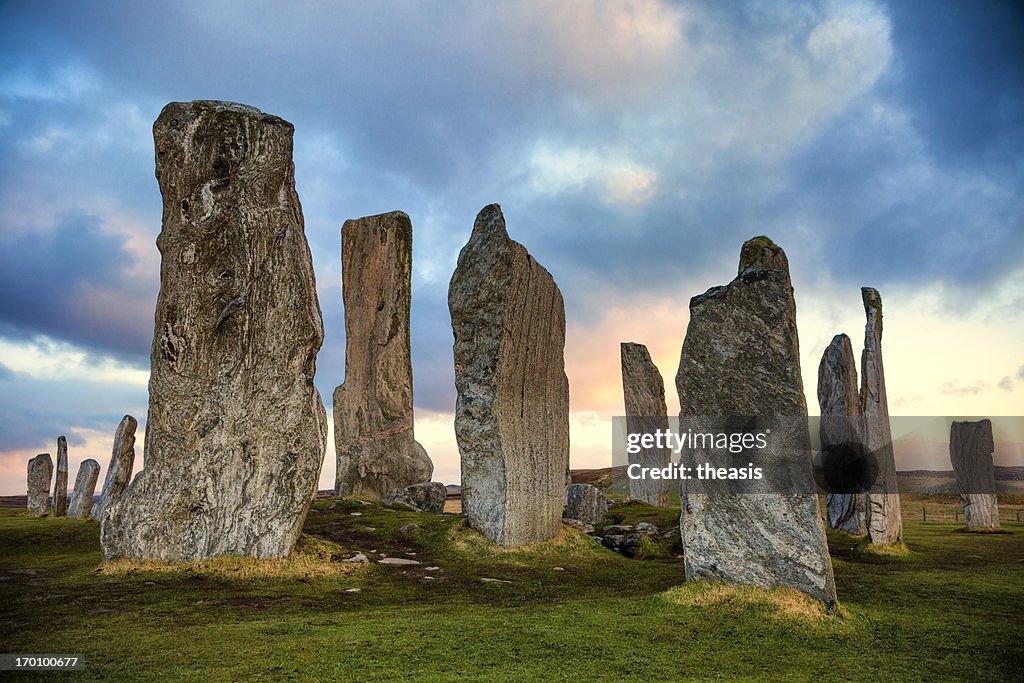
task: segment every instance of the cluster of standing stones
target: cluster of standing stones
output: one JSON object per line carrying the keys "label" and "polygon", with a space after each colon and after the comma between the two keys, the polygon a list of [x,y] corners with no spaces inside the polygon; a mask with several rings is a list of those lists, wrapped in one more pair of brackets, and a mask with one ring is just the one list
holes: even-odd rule
{"label": "cluster of standing stones", "polygon": [[[326,414],[312,379],[324,332],[299,199],[295,190],[291,123],[245,105],[213,101],[167,104],[154,125],[157,176],[162,194],[161,278],[152,351],[144,470],[132,479],[136,421],[127,415],[118,428],[100,500],[92,505],[100,465],[93,460],[83,462],[67,507],[67,448],[60,437],[53,514],[99,519],[103,557],[187,561],[222,555],[276,558],[292,552],[315,492],[326,444]],[[568,381],[564,370],[565,314],[562,296],[552,276],[508,233],[498,204],[480,211],[448,287],[457,394],[455,430],[461,457],[463,510],[471,526],[504,547],[533,544],[558,536],[564,520],[584,530],[604,518],[609,503],[594,486],[569,485]],[[431,481],[432,462],[414,436],[410,342],[411,220],[400,211],[346,221],[341,233],[346,334],[345,381],[333,394],[338,496],[359,495],[418,510],[443,511],[445,486]],[[806,417],[793,294],[786,254],[766,237],[746,241],[734,281],[693,298],[676,381],[683,418],[743,415]],[[815,494],[709,494],[691,481],[680,518],[686,577],[798,589],[828,604],[836,602],[835,583]],[[881,301],[876,291],[865,288],[866,330],[859,393],[849,338],[839,334],[825,352],[819,373],[823,444],[856,442],[881,456],[877,490],[828,497],[828,524],[886,544],[900,541],[901,528],[881,355]],[[644,345],[622,343],[621,362],[627,424],[633,432],[668,428],[662,379]],[[950,451],[958,477],[992,480],[991,424],[954,423]],[[44,453],[28,462],[29,511],[47,515],[52,462]],[[995,496],[963,494],[969,526],[995,526]],[[630,497],[658,506],[669,506],[669,481],[631,481]],[[799,482],[813,476],[807,451],[778,453],[774,465]],[[634,457],[644,466],[663,467],[671,461],[669,451],[648,449]],[[798,440],[809,445],[805,421]]]}

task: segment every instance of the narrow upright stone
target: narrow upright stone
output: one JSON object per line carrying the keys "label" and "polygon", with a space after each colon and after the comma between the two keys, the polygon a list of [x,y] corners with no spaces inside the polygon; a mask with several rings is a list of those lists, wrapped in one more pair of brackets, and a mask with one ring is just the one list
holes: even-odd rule
{"label": "narrow upright stone", "polygon": [[[652,361],[647,348],[643,344],[625,342],[620,344],[621,366],[627,433],[653,433],[657,430],[668,430],[668,423],[663,378]],[[631,498],[659,507],[669,507],[673,480],[643,478],[629,480],[629,494]],[[628,465],[638,464],[642,467],[664,468],[671,463],[671,451],[666,448],[647,448],[636,454],[628,454]]]}
{"label": "narrow upright stone", "polygon": [[316,355],[323,340],[323,326],[299,199],[295,191],[292,124],[249,106],[225,102],[199,101],[166,105],[154,125],[157,176],[163,200],[163,224],[157,243],[162,258],[152,351],[144,469],[104,515],[100,534],[104,557],[188,561],[226,555],[266,558],[287,556],[294,548],[316,490],[326,444],[326,414],[314,381]]}
{"label": "narrow upright stone", "polygon": [[568,381],[564,371],[565,316],[562,295],[550,274],[529,255],[523,246],[509,238],[500,206],[491,204],[480,211],[468,244],[462,249],[449,288],[448,299],[454,334],[455,375],[457,392],[455,428],[461,456],[463,509],[471,526],[502,546],[516,546],[544,541],[560,534],[569,452],[568,409]]}
{"label": "narrow upright stone", "polygon": [[879,293],[871,288],[864,287],[861,291],[866,315],[865,340],[861,358],[861,374],[860,409],[863,416],[862,439],[863,449],[872,455],[878,468],[878,473],[873,485],[867,494],[867,514],[868,536],[872,544],[883,545],[896,544],[902,540],[902,523],[896,469],[890,424],[881,347],[882,333],[882,302]]}
{"label": "narrow upright stone", "polygon": [[858,487],[865,479],[850,469],[857,469],[857,463],[848,461],[862,456],[860,431],[862,424],[858,391],[856,362],[849,337],[843,333],[835,336],[824,352],[819,365],[817,395],[821,414],[819,432],[825,467],[829,484],[846,490],[827,493],[826,498],[828,527],[859,535],[867,533],[867,501],[865,492]]}
{"label": "narrow upright stone", "polygon": [[94,519],[102,521],[104,511],[121,496],[130,483],[135,459],[135,435],[137,428],[137,422],[135,418],[129,415],[125,415],[116,430],[113,443],[112,452],[100,498],[92,508],[91,515]]}
{"label": "narrow upright stone", "polygon": [[[795,492],[709,493],[706,481],[686,481],[681,527],[686,579],[707,579],[769,587],[789,586],[831,605],[836,599],[834,578],[813,484],[806,416],[807,412],[800,369],[795,304],[786,257],[782,249],[763,236],[744,243],[737,277],[726,286],[716,287],[690,300],[690,317],[676,382],[681,404],[680,431],[689,420],[721,425],[738,418],[744,421],[777,417],[776,426],[789,431],[786,442],[805,446],[771,449],[760,456],[772,477],[793,487]],[[683,449],[683,459],[691,466],[707,457],[706,451]]]}
{"label": "narrow upright stone", "polygon": [[52,505],[54,516],[66,516],[68,505],[68,462],[67,445],[65,436],[59,436],[57,440],[57,451],[56,474]]}
{"label": "narrow upright stone", "polygon": [[94,501],[93,497],[97,483],[100,470],[100,464],[95,459],[86,459],[80,465],[67,514],[68,518],[76,518],[85,519],[90,517]]}
{"label": "narrow upright stone", "polygon": [[993,453],[995,449],[991,420],[985,419],[978,421],[953,421],[951,427],[949,451],[968,529],[998,529],[1000,525],[993,467]]}
{"label": "narrow upright stone", "polygon": [[53,475],[53,463],[50,453],[42,453],[28,460],[27,473],[27,509],[29,513],[39,516],[46,516],[50,510],[49,500],[51,479]]}
{"label": "narrow upright stone", "polygon": [[334,430],[337,461],[335,492],[337,496],[361,495],[381,499],[391,492],[432,478],[433,466],[424,449],[414,439],[412,374],[410,344],[410,309],[412,254],[412,226],[408,215],[398,211],[346,221],[342,229],[342,283],[345,318],[345,382],[334,391]]}

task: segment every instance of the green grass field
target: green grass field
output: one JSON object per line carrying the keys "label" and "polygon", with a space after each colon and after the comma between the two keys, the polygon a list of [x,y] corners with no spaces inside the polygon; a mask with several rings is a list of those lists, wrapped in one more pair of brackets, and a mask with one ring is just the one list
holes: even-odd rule
{"label": "green grass field", "polygon": [[[240,681],[257,680],[365,681],[678,680],[683,679],[1020,680],[1024,658],[1024,530],[986,535],[964,533],[956,523],[906,522],[906,555],[888,556],[864,552],[851,537],[830,537],[841,605],[829,613],[795,593],[684,583],[677,539],[665,539],[642,560],[628,560],[567,529],[562,538],[528,551],[499,550],[468,529],[460,516],[417,514],[344,501],[317,501],[296,557],[274,563],[226,558],[180,568],[125,563],[99,569],[98,524],[87,521],[30,518],[20,511],[0,510],[0,653],[81,653],[88,663],[85,672],[0,674],[15,680],[52,677],[92,680]],[[609,521],[670,523],[675,513],[633,504],[612,509]],[[357,551],[418,559],[422,565],[403,567],[342,562]],[[397,529],[413,521],[423,527],[404,534]]]}

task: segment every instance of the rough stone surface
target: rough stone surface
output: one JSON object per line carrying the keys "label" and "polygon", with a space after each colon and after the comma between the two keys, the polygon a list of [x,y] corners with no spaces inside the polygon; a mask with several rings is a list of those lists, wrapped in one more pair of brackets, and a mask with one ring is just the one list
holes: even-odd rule
{"label": "rough stone surface", "polygon": [[401,490],[393,490],[382,500],[386,504],[403,503],[412,507],[419,511],[439,514],[443,512],[447,494],[447,490],[444,484],[440,482],[422,482],[407,487]]}
{"label": "rough stone surface", "polygon": [[[652,433],[656,430],[668,430],[668,423],[663,378],[652,361],[647,348],[643,344],[623,342],[620,346],[621,366],[627,433]],[[667,507],[670,503],[672,481],[668,479],[629,479],[629,493],[631,498],[659,507]],[[638,464],[644,467],[663,468],[671,463],[671,449],[648,448],[636,454],[628,454],[628,464]]]}
{"label": "rough stone surface", "polygon": [[964,509],[966,524],[969,529],[999,529],[999,517],[993,466],[993,453],[995,449],[991,420],[985,419],[978,421],[951,422],[949,450],[960,498]]}
{"label": "rough stone surface", "polygon": [[52,506],[54,516],[65,516],[68,508],[68,458],[66,438],[63,435],[57,438],[57,448],[56,477],[54,487]]}
{"label": "rough stone surface", "polygon": [[30,459],[27,466],[27,509],[29,513],[39,516],[46,516],[50,511],[50,487],[53,474],[53,463],[50,453],[42,453]]}
{"label": "rough stone surface", "polygon": [[[843,333],[835,336],[825,351],[819,364],[817,394],[820,410],[819,434],[823,453],[852,453],[859,452],[861,440],[860,431],[862,423],[858,393],[856,361],[849,337]],[[829,527],[858,535],[867,534],[867,496],[861,491],[830,493],[826,494],[827,522]]]}
{"label": "rough stone surface", "polygon": [[594,525],[601,521],[607,513],[608,509],[607,499],[599,489],[589,484],[580,483],[571,485],[566,492],[566,503],[562,518],[576,520],[586,525]]}
{"label": "rough stone surface", "polygon": [[463,509],[471,526],[502,546],[514,546],[536,543],[555,537],[560,533],[569,455],[568,405],[568,381],[564,371],[565,316],[562,295],[550,274],[528,254],[523,246],[509,238],[499,205],[491,204],[478,214],[470,240],[461,251],[449,288],[448,299],[455,339],[454,352],[457,398],[455,428],[461,456]]}
{"label": "rough stone surface", "polygon": [[346,221],[342,229],[342,283],[345,319],[345,382],[334,391],[334,416],[337,463],[335,491],[337,496],[361,495],[381,499],[393,490],[429,480],[433,472],[433,465],[422,446],[414,441],[412,372],[410,349],[410,304],[412,257],[412,226],[408,216],[401,212],[392,212]]}
{"label": "rough stone surface", "polygon": [[878,473],[874,485],[867,493],[867,523],[870,542],[877,545],[888,545],[900,542],[902,537],[902,523],[895,460],[891,434],[881,346],[882,334],[882,302],[879,293],[875,289],[864,287],[861,291],[866,315],[865,340],[861,358],[861,376],[860,409],[863,417],[862,442],[864,449],[873,455],[878,467]]}
{"label": "rough stone surface", "polygon": [[67,513],[67,517],[85,519],[90,517],[93,504],[93,499],[100,471],[100,465],[95,459],[86,459],[81,464],[76,479],[71,499]]}
{"label": "rough stone surface", "polygon": [[131,480],[135,456],[135,435],[137,428],[137,422],[135,418],[129,415],[125,415],[116,430],[113,444],[111,457],[100,497],[93,507],[91,513],[92,518],[102,521],[104,512],[121,496],[128,486]]}
{"label": "rough stone surface", "polygon": [[316,354],[323,340],[323,326],[299,200],[295,191],[292,155],[293,125],[249,106],[220,102],[169,103],[154,124],[157,176],[163,198],[163,225],[157,244],[161,254],[161,284],[156,310],[145,449],[145,468],[105,515],[100,533],[105,559],[128,557],[181,562],[222,555],[281,557],[292,551],[315,493],[326,444],[326,415],[314,382]]}
{"label": "rough stone surface", "polygon": [[[744,243],[737,276],[729,285],[713,288],[690,300],[690,317],[676,380],[681,406],[680,420],[693,419],[807,417],[800,367],[795,305],[786,256],[781,248],[764,236]],[[835,584],[816,496],[810,493],[705,493],[701,482],[689,481],[685,490],[681,526],[686,579],[706,579],[770,587],[787,585],[831,605],[836,599]],[[806,421],[784,442],[806,444],[804,449],[773,449],[762,457],[775,476],[812,490],[812,474]],[[682,452],[690,465],[707,457],[701,451]]]}

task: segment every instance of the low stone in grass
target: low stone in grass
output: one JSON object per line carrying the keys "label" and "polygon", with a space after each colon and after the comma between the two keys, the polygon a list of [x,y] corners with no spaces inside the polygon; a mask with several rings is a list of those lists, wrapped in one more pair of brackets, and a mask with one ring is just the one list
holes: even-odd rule
{"label": "low stone in grass", "polygon": [[585,524],[595,524],[601,521],[607,513],[608,509],[607,499],[600,490],[590,484],[580,483],[569,486],[566,491],[566,501],[563,518],[578,520]]}
{"label": "low stone in grass", "polygon": [[389,505],[404,504],[419,511],[439,514],[443,512],[447,494],[447,490],[444,484],[440,482],[421,482],[399,490],[393,490],[386,495],[382,502]]}

